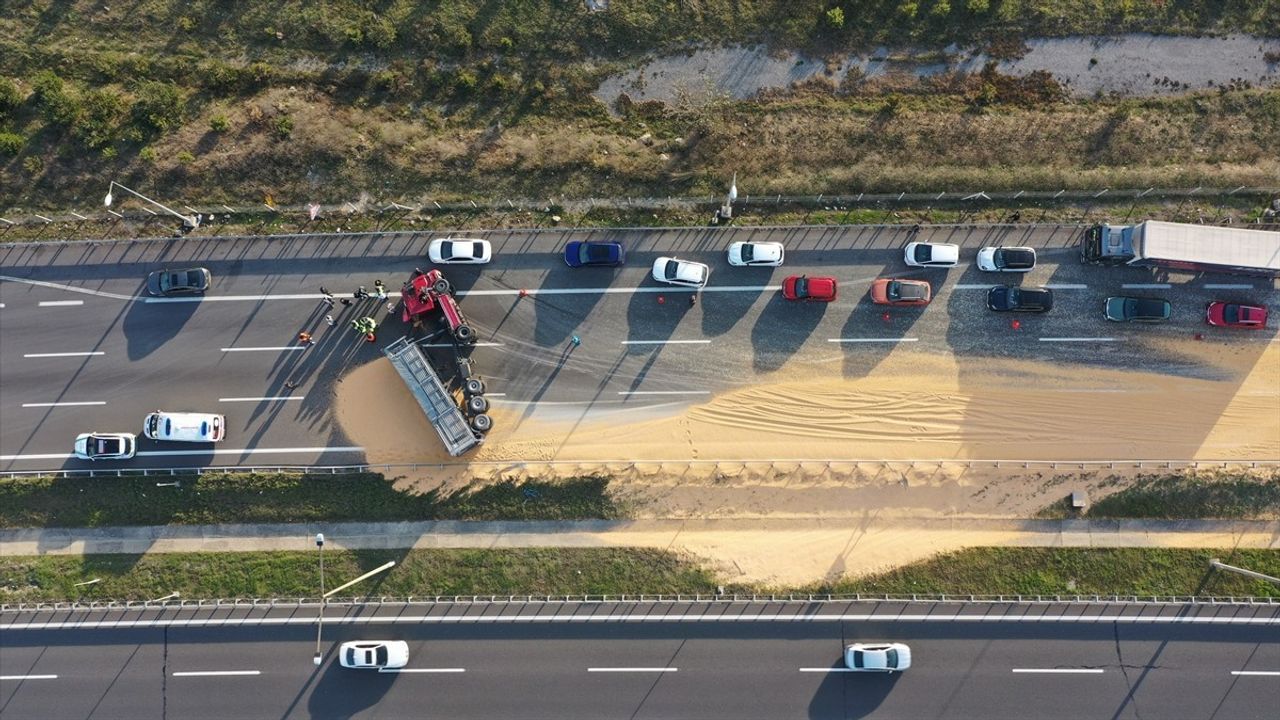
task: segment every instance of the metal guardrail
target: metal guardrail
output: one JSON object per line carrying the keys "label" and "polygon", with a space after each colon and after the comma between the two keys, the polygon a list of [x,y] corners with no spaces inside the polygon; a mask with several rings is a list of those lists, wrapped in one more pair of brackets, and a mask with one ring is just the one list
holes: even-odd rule
{"label": "metal guardrail", "polygon": [[[787,206],[834,211],[903,207],[929,207],[945,204],[957,204],[977,210],[985,203],[1007,203],[1040,207],[1055,204],[1117,202],[1147,200],[1225,200],[1236,197],[1280,198],[1280,187],[1239,186],[1232,188],[1129,188],[987,191],[982,189],[962,191],[817,194],[819,195],[745,194],[733,203],[738,212]],[[169,204],[212,221],[236,221],[235,215],[296,215],[308,220],[318,217],[398,214],[404,217],[440,213],[589,211],[593,209],[687,209],[719,207],[724,196],[715,194],[706,196],[580,198],[550,197],[545,199],[511,198],[442,201],[429,198],[389,200],[368,198],[333,204],[307,203],[280,205],[267,201],[257,205],[187,204],[177,201]],[[0,229],[6,226],[96,222],[100,221],[169,219],[145,208],[131,212],[61,210],[40,213],[13,209],[0,217]]]}
{"label": "metal guardrail", "polygon": [[[1280,606],[1280,597],[1092,595],[1053,595],[841,594],[724,594],[654,595],[545,595],[395,596],[331,598],[324,602],[326,606],[427,606],[604,604],[609,603],[649,604],[820,603],[853,602],[1007,604],[1070,604],[1205,605]],[[320,598],[222,598],[216,599],[185,599],[169,601],[79,601],[0,604],[0,612],[107,611],[230,609],[301,609],[319,607]]]}
{"label": "metal guardrail", "polygon": [[967,468],[1073,468],[1191,469],[1266,468],[1280,467],[1280,459],[1260,460],[1046,460],[904,459],[900,460],[866,459],[804,459],[708,460],[599,461],[554,460],[538,461],[477,461],[473,462],[328,465],[213,466],[193,467],[98,469],[59,469],[0,472],[0,479],[50,477],[56,478],[165,477],[181,475],[275,473],[317,474],[390,473],[467,467],[518,472],[533,466],[577,467],[582,473],[597,473],[657,466],[659,472],[671,468],[714,465],[725,470],[742,472],[749,466],[768,466],[772,469],[810,467],[832,470],[847,466],[913,467],[924,466],[963,466]]}

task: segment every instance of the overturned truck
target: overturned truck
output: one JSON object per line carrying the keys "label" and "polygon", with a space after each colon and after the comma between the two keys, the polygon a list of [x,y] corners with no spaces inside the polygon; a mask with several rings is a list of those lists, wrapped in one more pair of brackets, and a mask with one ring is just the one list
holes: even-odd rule
{"label": "overturned truck", "polygon": [[451,390],[449,382],[442,378],[416,340],[409,334],[385,347],[383,352],[411,391],[451,456],[458,456],[479,445],[492,426],[492,419],[486,414],[489,407],[483,380],[475,376],[470,359],[460,356],[460,347],[475,344],[475,332],[463,317],[449,284],[437,269],[426,273],[416,272],[414,276],[402,289],[402,319],[416,329],[438,312],[453,342],[452,356],[456,370],[456,390]]}

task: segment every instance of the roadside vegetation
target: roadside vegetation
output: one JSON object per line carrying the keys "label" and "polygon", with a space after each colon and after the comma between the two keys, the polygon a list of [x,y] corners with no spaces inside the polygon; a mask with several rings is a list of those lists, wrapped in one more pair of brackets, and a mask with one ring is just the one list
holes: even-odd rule
{"label": "roadside vegetation", "polygon": [[[559,520],[610,519],[623,516],[623,509],[606,493],[608,478],[585,477],[556,481],[502,481],[455,492],[428,491],[423,493],[395,488],[395,481],[376,473],[340,474],[208,474],[201,475],[106,478],[0,478],[0,527],[90,527],[181,524],[333,522],[355,521],[372,522],[427,520]],[[180,483],[177,487],[157,487],[157,483]]]}
{"label": "roadside vegetation", "polygon": [[[1209,558],[1280,577],[1280,550],[1095,549],[1091,548],[975,548],[943,555],[878,575],[799,588],[762,588],[725,584],[726,593],[820,593],[988,595],[998,594],[1280,597],[1280,586],[1208,569]],[[360,586],[359,592],[371,596],[575,594],[714,594],[720,581],[696,560],[661,550],[614,548],[560,548],[552,549],[513,549],[325,551],[326,582],[344,582],[393,559],[398,566]],[[299,552],[0,557],[0,602],[55,600],[145,600],[180,592],[182,598],[316,597],[319,585],[317,552]],[[80,589],[73,584],[96,579],[100,582]]]}
{"label": "roadside vegetation", "polygon": [[1071,100],[1050,77],[1008,78],[989,70],[966,76],[877,80],[833,74],[760,99],[682,106],[625,100],[607,108],[591,95],[602,79],[659,52],[686,52],[691,44],[762,43],[827,57],[886,44],[933,58],[952,42],[1000,56],[1018,55],[1022,37],[1139,31],[1170,33],[1243,32],[1275,36],[1280,0],[1246,3],[1200,0],[1166,3],[1005,0],[901,0],[887,5],[824,0],[633,0],[590,14],[582,3],[557,0],[382,2],[351,0],[222,3],[148,0],[125,6],[75,0],[17,3],[0,18],[0,208],[87,207],[111,178],[179,204],[344,202],[363,195],[385,201],[713,194],[737,171],[743,192],[757,195],[916,191],[1270,185],[1280,170],[1270,139],[1280,135],[1280,92],[1233,84],[1215,92],[1172,98]]}
{"label": "roadside vegetation", "polygon": [[[1233,473],[1224,471],[1139,475],[1125,488],[1100,498],[1087,509],[1083,516],[1093,518],[1198,519],[1280,519],[1280,471],[1265,473]],[[1070,506],[1068,497],[1044,508],[1038,516],[1048,518],[1074,517],[1078,515]]]}

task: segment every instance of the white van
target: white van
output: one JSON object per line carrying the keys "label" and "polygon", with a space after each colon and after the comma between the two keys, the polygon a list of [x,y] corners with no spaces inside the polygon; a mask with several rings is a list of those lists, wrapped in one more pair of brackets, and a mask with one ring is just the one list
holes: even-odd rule
{"label": "white van", "polygon": [[155,440],[193,442],[218,442],[225,438],[225,417],[219,414],[180,412],[167,412],[159,410],[147,415],[144,421],[143,436]]}

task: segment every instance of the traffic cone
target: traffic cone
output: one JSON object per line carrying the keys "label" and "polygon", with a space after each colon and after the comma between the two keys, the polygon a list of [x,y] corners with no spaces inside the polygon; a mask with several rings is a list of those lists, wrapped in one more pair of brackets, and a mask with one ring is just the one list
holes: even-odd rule
{"label": "traffic cone", "polygon": [[527,297],[528,293],[528,289],[521,288],[518,292],[518,297],[521,298]]}
{"label": "traffic cone", "polygon": [[374,333],[370,331],[365,337],[366,342],[373,343],[376,341],[376,337]]}
{"label": "traffic cone", "polygon": [[660,295],[658,296],[657,297],[657,303],[661,305],[665,303],[665,297],[661,295]]}
{"label": "traffic cone", "polygon": [[1019,330],[1021,326],[1020,320],[1015,319],[1011,321],[1011,326],[1013,330]]}

